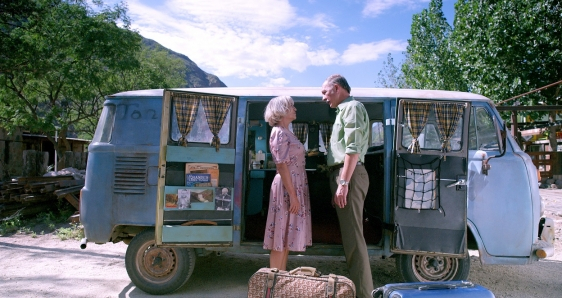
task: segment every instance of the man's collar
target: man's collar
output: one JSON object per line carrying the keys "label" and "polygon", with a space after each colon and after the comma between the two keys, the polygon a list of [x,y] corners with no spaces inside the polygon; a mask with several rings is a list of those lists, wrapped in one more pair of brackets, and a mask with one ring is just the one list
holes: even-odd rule
{"label": "man's collar", "polygon": [[348,97],[341,102],[336,108],[336,113],[338,113],[341,109],[342,105],[347,103],[353,100],[354,100],[353,96],[350,96]]}

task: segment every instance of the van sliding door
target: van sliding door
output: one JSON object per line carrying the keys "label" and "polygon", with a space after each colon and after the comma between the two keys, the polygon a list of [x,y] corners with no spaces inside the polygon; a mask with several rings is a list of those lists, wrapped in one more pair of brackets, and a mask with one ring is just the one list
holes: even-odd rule
{"label": "van sliding door", "polygon": [[404,254],[425,254],[446,255],[454,257],[464,257],[467,252],[466,236],[467,192],[466,181],[467,177],[468,131],[470,102],[430,100],[400,99],[398,105],[395,146],[396,150],[394,186],[393,218],[395,226],[391,246],[391,251]]}

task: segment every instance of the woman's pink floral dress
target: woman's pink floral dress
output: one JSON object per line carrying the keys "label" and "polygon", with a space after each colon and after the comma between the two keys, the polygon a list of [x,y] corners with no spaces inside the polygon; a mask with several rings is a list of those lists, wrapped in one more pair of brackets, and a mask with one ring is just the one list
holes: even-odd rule
{"label": "woman's pink floral dress", "polygon": [[308,182],[305,167],[305,149],[301,142],[288,130],[277,126],[273,126],[270,137],[270,148],[273,160],[276,164],[283,163],[287,164],[291,176],[291,180],[296,191],[300,204],[300,208],[298,214],[290,214],[289,210],[290,202],[290,198],[283,185],[280,175],[277,173],[272,183],[271,187],[267,221],[263,249],[281,251],[287,249],[291,251],[305,251],[306,247],[312,245],[311,220],[311,215]]}

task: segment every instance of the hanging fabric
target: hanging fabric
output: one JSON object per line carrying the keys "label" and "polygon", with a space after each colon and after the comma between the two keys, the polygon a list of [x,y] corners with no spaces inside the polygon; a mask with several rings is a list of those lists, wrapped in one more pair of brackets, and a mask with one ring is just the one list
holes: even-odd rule
{"label": "hanging fabric", "polygon": [[436,120],[440,134],[442,137],[441,152],[446,153],[451,151],[451,147],[450,140],[452,137],[464,112],[465,104],[459,103],[435,103],[435,114]]}
{"label": "hanging fabric", "polygon": [[187,136],[191,130],[196,119],[197,109],[199,104],[199,100],[198,96],[190,94],[180,94],[172,94],[172,100],[175,107],[178,126],[181,136],[178,141],[179,145],[183,146],[187,146]]}
{"label": "hanging fabric", "polygon": [[227,114],[235,98],[229,97],[207,96],[200,96],[202,104],[204,108],[205,114],[209,128],[213,135],[213,138],[209,145],[216,147],[216,151],[219,151],[220,145],[220,139],[218,135],[224,123]]}
{"label": "hanging fabric", "polygon": [[331,135],[332,131],[333,124],[331,123],[320,123],[319,126],[320,131],[322,135],[322,139],[324,143],[324,148],[325,146],[326,151],[328,151],[330,146],[329,145]]}
{"label": "hanging fabric", "polygon": [[297,123],[293,122],[292,125],[293,133],[299,140],[303,145],[306,142],[308,133],[308,123]]}
{"label": "hanging fabric", "polygon": [[406,119],[410,132],[412,136],[412,143],[408,146],[408,151],[415,154],[420,153],[420,147],[418,137],[425,127],[432,104],[430,103],[405,101],[403,105],[404,118]]}

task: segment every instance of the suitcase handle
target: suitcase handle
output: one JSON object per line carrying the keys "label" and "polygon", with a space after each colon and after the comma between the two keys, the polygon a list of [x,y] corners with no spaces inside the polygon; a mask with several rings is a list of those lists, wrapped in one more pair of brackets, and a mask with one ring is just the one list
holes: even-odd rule
{"label": "suitcase handle", "polygon": [[298,267],[290,271],[289,274],[294,275],[298,275],[311,276],[318,277],[322,274],[313,267],[301,266],[303,267]]}
{"label": "suitcase handle", "polygon": [[430,290],[449,289],[455,289],[461,287],[473,287],[474,285],[470,282],[463,282],[460,284],[441,284],[427,285],[423,285],[418,288],[420,290]]}

